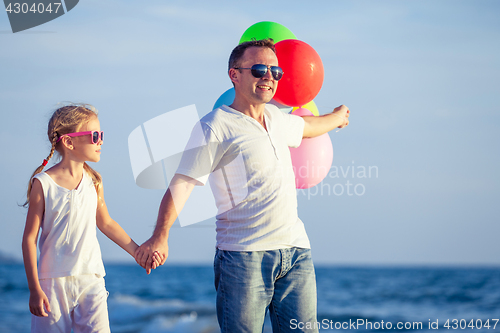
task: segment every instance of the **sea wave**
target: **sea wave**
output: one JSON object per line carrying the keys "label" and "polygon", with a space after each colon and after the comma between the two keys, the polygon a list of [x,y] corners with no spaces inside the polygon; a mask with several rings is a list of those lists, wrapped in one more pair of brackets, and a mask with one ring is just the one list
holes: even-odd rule
{"label": "sea wave", "polygon": [[162,299],[154,300],[142,298],[134,295],[120,294],[116,294],[108,299],[108,304],[110,320],[114,332],[130,333],[134,332],[141,333],[161,333],[165,332],[172,333],[183,332],[187,333],[194,332],[219,332],[216,316],[215,307],[214,303],[202,302],[189,302],[178,299]]}

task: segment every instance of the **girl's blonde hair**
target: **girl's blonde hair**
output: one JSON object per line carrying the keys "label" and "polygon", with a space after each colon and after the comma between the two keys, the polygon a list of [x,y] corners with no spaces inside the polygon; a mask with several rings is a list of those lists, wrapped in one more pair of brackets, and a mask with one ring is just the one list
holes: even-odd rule
{"label": "girl's blonde hair", "polygon": [[[44,161],[33,173],[29,181],[27,193],[27,199],[23,206],[28,207],[32,185],[33,177],[42,171],[47,163],[53,156],[55,151],[61,153],[61,147],[62,143],[57,141],[61,136],[65,134],[77,132],[83,125],[91,120],[99,114],[96,108],[89,104],[71,104],[59,108],[54,112],[49,121],[47,135],[52,145],[50,153]],[[99,194],[99,190],[102,185],[102,178],[100,174],[89,166],[87,163],[84,163],[84,169],[92,178],[97,193]]]}

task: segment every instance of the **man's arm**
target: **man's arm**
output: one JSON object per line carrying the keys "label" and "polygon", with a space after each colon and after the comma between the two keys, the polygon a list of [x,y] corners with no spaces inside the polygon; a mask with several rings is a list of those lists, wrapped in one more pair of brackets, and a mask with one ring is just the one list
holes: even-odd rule
{"label": "man's arm", "polygon": [[195,179],[182,175],[176,174],[173,178],[161,202],[155,229],[151,238],[144,243],[136,250],[135,255],[136,262],[144,268],[149,274],[153,264],[153,254],[156,250],[163,258],[162,265],[168,257],[168,242],[169,230],[177,218],[197,182]]}
{"label": "man's arm", "polygon": [[302,117],[305,122],[303,134],[303,138],[310,138],[314,137],[319,136],[332,130],[336,128],[344,128],[349,124],[349,120],[348,120],[350,112],[348,108],[344,104],[334,109],[332,113],[320,116],[306,116]]}

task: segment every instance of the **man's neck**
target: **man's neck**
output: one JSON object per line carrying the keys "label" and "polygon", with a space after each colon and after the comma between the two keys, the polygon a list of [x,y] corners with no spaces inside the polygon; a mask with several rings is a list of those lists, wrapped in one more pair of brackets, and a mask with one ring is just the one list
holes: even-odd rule
{"label": "man's neck", "polygon": [[244,103],[240,102],[235,99],[235,101],[229,106],[232,108],[248,116],[253,118],[259,122],[259,123],[263,123],[264,119],[264,117],[265,103],[258,104],[254,104]]}
{"label": "man's neck", "polygon": [[243,104],[239,104],[235,102],[229,106],[232,108],[254,119],[260,123],[264,128],[267,132],[267,129],[264,118],[265,104],[265,103],[260,104],[256,105]]}

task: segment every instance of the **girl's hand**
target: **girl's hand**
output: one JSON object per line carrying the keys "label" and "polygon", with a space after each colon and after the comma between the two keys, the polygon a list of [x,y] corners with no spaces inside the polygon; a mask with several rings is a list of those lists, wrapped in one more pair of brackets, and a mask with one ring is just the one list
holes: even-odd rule
{"label": "girl's hand", "polygon": [[157,252],[160,254],[161,264],[163,264],[168,256],[168,245],[166,239],[159,236],[154,235],[140,246],[137,249],[134,256],[137,263],[142,267],[146,269],[146,273],[150,274],[152,268],[154,263],[154,253]]}
{"label": "girl's hand", "polygon": [[158,251],[155,251],[153,255],[153,258],[152,269],[156,269],[157,267],[161,266],[164,258]]}
{"label": "girl's hand", "polygon": [[30,311],[33,315],[41,317],[46,317],[49,315],[45,312],[51,312],[49,302],[47,297],[43,291],[43,290],[39,289],[30,293],[30,297],[29,302]]}

